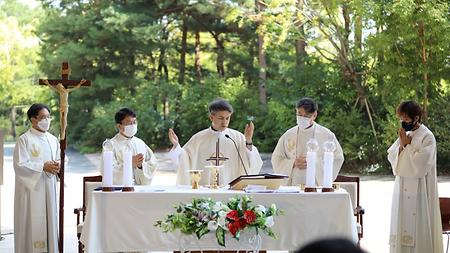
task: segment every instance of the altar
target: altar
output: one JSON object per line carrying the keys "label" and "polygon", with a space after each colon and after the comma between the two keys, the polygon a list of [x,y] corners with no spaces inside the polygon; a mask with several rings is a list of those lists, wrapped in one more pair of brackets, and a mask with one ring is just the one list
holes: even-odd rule
{"label": "altar", "polygon": [[[357,243],[356,223],[351,204],[350,196],[343,189],[335,192],[317,193],[292,192],[288,186],[277,192],[265,193],[246,193],[242,191],[201,189],[193,190],[188,187],[135,186],[135,192],[110,192],[92,191],[81,238],[87,252],[156,251],[171,251],[180,250],[180,233],[163,233],[161,228],[154,226],[157,220],[162,220],[167,214],[175,212],[174,205],[191,202],[193,197],[200,198],[209,197],[216,201],[227,201],[229,198],[246,194],[253,197],[253,203],[268,206],[274,203],[279,208],[284,210],[284,214],[274,217],[275,224],[273,228],[279,239],[274,239],[261,232],[262,240],[261,250],[295,250],[309,242],[320,238],[335,237],[346,238]],[[233,238],[227,237],[227,248],[219,246],[214,238],[214,234],[210,233],[200,240],[202,249],[235,250],[239,247]]]}

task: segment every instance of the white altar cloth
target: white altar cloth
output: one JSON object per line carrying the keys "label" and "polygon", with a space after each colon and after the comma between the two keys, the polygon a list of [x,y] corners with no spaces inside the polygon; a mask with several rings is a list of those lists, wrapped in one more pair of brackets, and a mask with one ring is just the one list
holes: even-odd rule
{"label": "white altar cloth", "polygon": [[[92,192],[82,233],[81,240],[87,252],[155,251],[168,251],[179,250],[179,233],[163,233],[161,228],[153,226],[157,220],[162,220],[167,214],[175,212],[174,205],[191,202],[192,198],[210,197],[215,201],[227,201],[231,197],[247,193],[242,191],[201,189],[195,190],[188,188],[136,186],[134,192],[104,192],[96,191]],[[350,197],[347,192],[340,190],[333,193],[256,193],[248,194],[253,197],[253,203],[268,206],[275,202],[277,207],[284,210],[284,215],[275,216],[273,229],[279,239],[274,239],[261,232],[262,240],[262,250],[295,250],[307,243],[317,239],[329,237],[341,237],[357,242],[356,222],[352,210]],[[202,249],[211,249],[226,250],[217,244],[214,234],[210,233],[201,240]],[[227,250],[236,249],[235,239],[227,236]]]}

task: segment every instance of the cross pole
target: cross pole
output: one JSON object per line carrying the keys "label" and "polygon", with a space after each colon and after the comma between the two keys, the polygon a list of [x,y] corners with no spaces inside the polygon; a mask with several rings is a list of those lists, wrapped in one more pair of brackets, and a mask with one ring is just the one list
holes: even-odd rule
{"label": "cross pole", "polygon": [[81,86],[91,86],[91,82],[88,80],[69,80],[70,72],[70,68],[68,62],[63,62],[61,70],[61,79],[39,79],[39,85],[46,85],[53,89],[61,84],[63,87],[56,91],[60,94],[60,120],[61,124],[60,145],[60,170],[59,174],[60,182],[59,215],[59,252],[62,253],[64,248],[63,246],[64,232],[64,184],[65,162],[65,151],[67,146],[66,135],[67,137],[66,127],[62,122],[67,122],[68,106],[68,94],[71,89],[77,88]]}

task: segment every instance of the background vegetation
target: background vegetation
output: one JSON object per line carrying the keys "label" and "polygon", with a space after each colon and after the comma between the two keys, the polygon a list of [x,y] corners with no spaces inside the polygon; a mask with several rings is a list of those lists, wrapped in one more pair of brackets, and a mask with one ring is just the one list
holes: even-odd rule
{"label": "background vegetation", "polygon": [[139,136],[156,149],[168,148],[167,129],[173,126],[184,144],[193,133],[208,126],[207,103],[218,96],[228,99],[236,109],[230,127],[242,130],[247,120],[253,119],[256,126],[254,142],[262,152],[271,152],[282,133],[295,124],[295,101],[304,96],[312,97],[319,102],[318,122],[335,132],[345,151],[345,170],[364,172],[387,172],[386,150],[395,139],[399,123],[395,116],[395,106],[404,99],[417,100],[424,108],[424,122],[435,134],[438,144],[438,168],[441,174],[450,172],[450,87],[450,3],[442,0],[307,0],[174,0],[68,1],[43,1],[33,4],[5,0],[0,3],[0,127],[8,130],[12,139],[26,129],[26,117],[22,114],[32,102],[47,102],[57,115],[57,96],[48,89],[37,87],[37,79],[41,77],[55,78],[59,76],[62,60],[70,61],[73,79],[84,77],[93,81],[93,86],[70,93],[69,142],[85,153],[98,150],[103,140],[115,133],[113,115],[120,108],[126,106],[138,111]]}

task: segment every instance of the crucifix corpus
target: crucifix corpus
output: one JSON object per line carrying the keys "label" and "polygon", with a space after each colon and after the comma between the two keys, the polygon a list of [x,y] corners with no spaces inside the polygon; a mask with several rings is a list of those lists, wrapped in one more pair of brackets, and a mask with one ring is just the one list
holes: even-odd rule
{"label": "crucifix corpus", "polygon": [[44,85],[48,86],[53,90],[59,93],[60,99],[60,156],[60,170],[59,174],[60,184],[59,216],[59,252],[62,253],[63,252],[64,224],[64,179],[65,157],[65,152],[67,145],[66,137],[67,135],[67,119],[69,107],[68,98],[70,92],[83,86],[91,86],[91,81],[83,79],[79,80],[69,80],[70,72],[70,68],[68,62],[63,62],[61,70],[61,79],[39,79],[39,85]]}

